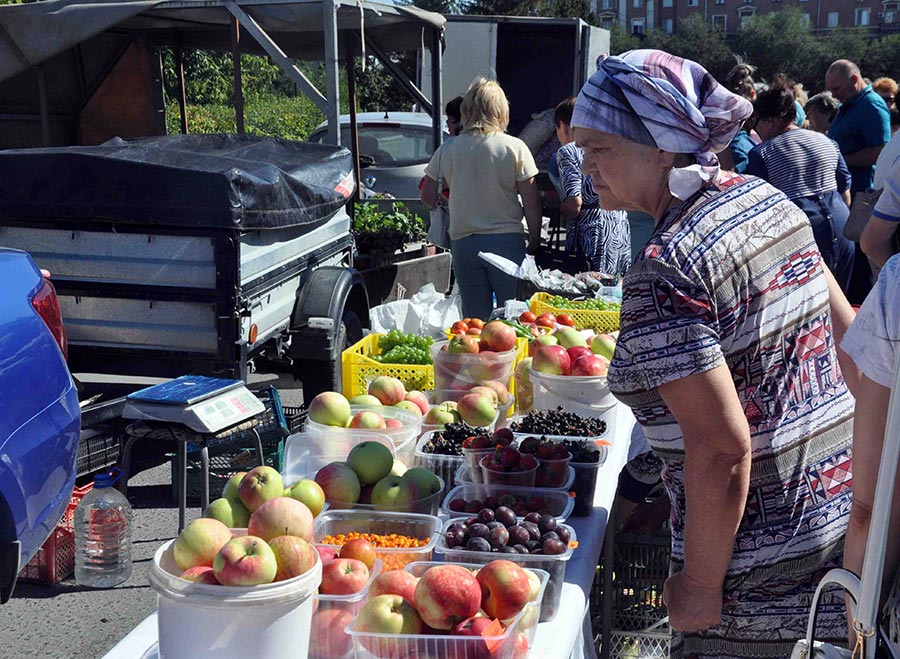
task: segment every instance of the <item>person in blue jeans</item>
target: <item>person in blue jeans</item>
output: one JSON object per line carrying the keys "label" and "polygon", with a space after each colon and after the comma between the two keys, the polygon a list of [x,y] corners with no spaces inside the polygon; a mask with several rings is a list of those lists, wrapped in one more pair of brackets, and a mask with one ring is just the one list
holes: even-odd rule
{"label": "person in blue jeans", "polygon": [[538,171],[529,148],[523,141],[505,133],[509,120],[509,107],[505,93],[496,81],[481,78],[474,81],[464,96],[461,111],[464,130],[452,143],[443,145],[436,151],[425,170],[426,178],[420,194],[423,203],[433,208],[437,198],[438,166],[451,191],[449,201],[449,232],[451,240],[452,265],[459,288],[464,316],[487,319],[494,308],[494,299],[499,307],[508,300],[517,298],[517,279],[492,267],[478,256],[479,252],[493,253],[518,264],[525,258],[526,244],[523,216],[527,223],[528,251],[535,252],[539,245],[542,212],[539,193],[534,181]]}

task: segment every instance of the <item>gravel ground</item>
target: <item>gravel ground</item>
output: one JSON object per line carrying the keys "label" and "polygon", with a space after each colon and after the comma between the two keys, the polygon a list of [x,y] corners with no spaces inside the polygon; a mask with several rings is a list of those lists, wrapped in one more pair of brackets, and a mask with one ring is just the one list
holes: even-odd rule
{"label": "gravel ground", "polygon": [[[178,509],[171,496],[170,464],[150,455],[143,464],[146,468],[129,480],[128,497],[134,510],[133,545],[133,572],[129,580],[114,588],[100,590],[80,587],[71,576],[53,587],[20,582],[10,602],[0,608],[0,658],[40,657],[46,659],[86,659],[102,657],[138,623],[155,610],[156,599],[147,582],[146,571],[156,549],[177,534]],[[295,406],[303,402],[299,386],[290,376],[280,377],[270,374],[255,374],[251,379],[251,387],[273,384],[278,388],[284,405]],[[189,508],[187,522],[198,516],[199,510]]]}

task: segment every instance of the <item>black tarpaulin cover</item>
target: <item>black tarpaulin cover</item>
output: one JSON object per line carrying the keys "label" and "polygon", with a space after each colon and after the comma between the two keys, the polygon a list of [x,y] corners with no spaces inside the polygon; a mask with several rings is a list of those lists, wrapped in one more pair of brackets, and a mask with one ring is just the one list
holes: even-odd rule
{"label": "black tarpaulin cover", "polygon": [[0,152],[0,221],[33,219],[108,220],[125,223],[250,230],[299,226],[316,223],[346,204],[354,189],[350,153],[346,148],[251,136],[229,135],[184,135],[130,140],[114,139],[100,146],[6,150]]}

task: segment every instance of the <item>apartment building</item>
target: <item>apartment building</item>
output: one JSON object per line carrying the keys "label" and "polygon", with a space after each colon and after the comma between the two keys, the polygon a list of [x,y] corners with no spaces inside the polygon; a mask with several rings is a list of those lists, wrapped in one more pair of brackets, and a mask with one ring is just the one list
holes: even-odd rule
{"label": "apartment building", "polygon": [[615,23],[623,24],[632,34],[641,34],[651,29],[659,29],[669,33],[677,31],[678,21],[698,13],[727,36],[734,35],[751,16],[779,11],[787,6],[797,6],[806,17],[812,30],[821,35],[839,27],[866,27],[874,34],[900,32],[900,0],[592,0],[595,14],[599,17],[601,26],[608,29]]}

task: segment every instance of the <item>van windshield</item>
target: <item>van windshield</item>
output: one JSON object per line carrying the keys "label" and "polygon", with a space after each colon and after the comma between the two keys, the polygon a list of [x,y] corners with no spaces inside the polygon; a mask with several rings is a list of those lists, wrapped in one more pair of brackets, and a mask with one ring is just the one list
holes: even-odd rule
{"label": "van windshield", "polygon": [[[376,166],[405,166],[428,163],[434,150],[431,129],[426,127],[406,126],[396,124],[380,125],[372,125],[360,124],[359,129],[359,143],[360,153],[374,158]],[[341,143],[346,146],[350,143],[350,126],[341,126]],[[326,130],[316,131],[310,139],[314,142],[323,143],[326,138]]]}

